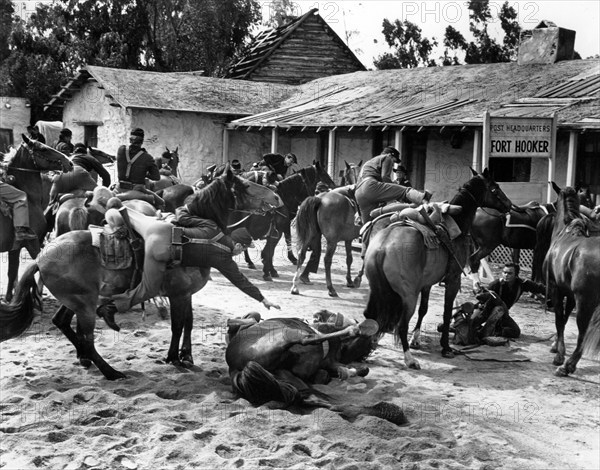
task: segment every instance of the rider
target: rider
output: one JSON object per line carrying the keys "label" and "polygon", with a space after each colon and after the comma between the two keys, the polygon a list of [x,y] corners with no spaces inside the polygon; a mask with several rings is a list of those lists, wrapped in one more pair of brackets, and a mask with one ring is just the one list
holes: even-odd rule
{"label": "rider", "polygon": [[491,336],[500,336],[510,338],[518,338],[520,334],[520,329],[516,322],[509,316],[509,310],[519,299],[523,292],[527,292],[543,294],[546,288],[543,284],[519,278],[519,266],[514,263],[508,263],[504,266],[501,279],[493,281],[487,286],[487,290],[480,289],[476,296],[479,302],[483,304],[483,308],[474,311],[471,317],[471,328],[478,333],[479,339]]}
{"label": "rider", "polygon": [[78,143],[74,145],[73,155],[71,159],[72,163],[84,169],[89,173],[96,172],[102,179],[102,186],[109,187],[111,183],[111,178],[109,173],[99,161],[93,156],[88,154],[86,145],[82,143]]}
{"label": "rider", "polygon": [[290,167],[294,164],[298,164],[297,157],[293,153],[289,153],[284,156],[280,154],[271,153],[263,155],[263,164],[268,167],[277,174],[278,180],[282,180],[286,177]]}
{"label": "rider", "polygon": [[428,190],[423,192],[397,184],[393,183],[391,179],[391,175],[394,163],[400,164],[400,155],[397,149],[390,147],[386,147],[379,156],[375,156],[364,164],[361,170],[360,179],[356,187],[356,199],[360,209],[363,224],[371,220],[370,212],[381,203],[400,199],[419,204],[429,202],[432,195]]}
{"label": "rider", "polygon": [[145,183],[145,177],[155,181],[160,180],[160,174],[154,158],[142,147],[144,139],[144,131],[140,128],[136,128],[131,131],[130,136],[130,146],[123,145],[119,147],[116,158],[118,177],[119,181],[116,188],[116,193],[122,193],[131,190],[133,190],[152,195],[154,199],[154,205],[158,208],[164,207],[164,200],[154,193],[146,188]]}
{"label": "rider", "polygon": [[[12,206],[13,212],[13,223],[15,230],[15,240],[20,241],[37,239],[38,237],[29,226],[29,212],[27,194],[5,181],[4,173],[0,179],[0,200]],[[5,178],[10,181],[11,175]]]}
{"label": "rider", "polygon": [[408,174],[408,170],[401,164],[396,167],[395,171],[396,177],[396,183],[402,186],[408,187],[412,187],[412,183],[408,180],[407,176]]}
{"label": "rider", "polygon": [[44,135],[40,133],[39,129],[40,128],[36,125],[32,126],[28,126],[27,128],[30,138],[39,142],[45,144],[46,142]]}
{"label": "rider", "polygon": [[154,158],[156,165],[159,169],[159,173],[162,175],[169,176],[173,175],[171,166],[172,158],[171,153],[167,150],[162,153],[161,157]]}
{"label": "rider", "polygon": [[232,171],[235,176],[240,176],[244,171],[242,167],[241,163],[238,159],[234,159],[231,163],[231,169]]}
{"label": "rider", "polygon": [[[281,308],[264,297],[258,288],[251,283],[240,271],[233,258],[252,244],[252,239],[246,229],[238,229],[229,236],[223,234],[227,227],[222,227],[214,220],[193,215],[187,204],[176,209],[176,214],[172,223],[187,228],[185,235],[195,239],[182,245],[182,267],[211,267],[217,269],[231,282],[249,296],[262,303],[267,308]],[[142,278],[140,284],[124,293],[112,296],[114,301],[100,306],[97,314],[103,317],[108,326],[118,331],[119,327],[114,320],[114,316],[117,311],[123,313],[133,306],[158,295],[170,257],[170,249],[165,250],[165,245],[170,244],[171,230],[167,224],[162,223],[150,229],[153,233],[145,238],[145,250]],[[210,212],[210,208],[198,209]],[[165,237],[170,241],[165,244]],[[110,200],[107,207],[111,206]]]}
{"label": "rider", "polygon": [[54,148],[68,156],[72,154],[74,150],[74,146],[71,142],[72,136],[72,131],[67,128],[63,128],[60,132],[58,141],[54,144]]}

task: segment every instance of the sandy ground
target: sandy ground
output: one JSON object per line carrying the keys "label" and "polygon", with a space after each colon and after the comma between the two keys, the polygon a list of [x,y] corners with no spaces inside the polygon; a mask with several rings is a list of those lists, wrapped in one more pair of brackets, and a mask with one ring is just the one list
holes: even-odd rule
{"label": "sandy ground", "polygon": [[[510,345],[529,362],[495,362],[470,360],[464,356],[442,359],[435,325],[441,320],[443,288],[434,287],[423,337],[423,349],[414,353],[423,370],[406,370],[401,351],[387,334],[367,362],[372,372],[365,378],[353,378],[345,382],[335,380],[320,389],[352,403],[374,404],[384,399],[404,408],[410,423],[402,428],[374,417],[360,417],[350,422],[327,410],[292,411],[254,406],[232,394],[225,358],[225,320],[257,310],[265,317],[287,316],[311,320],[313,313],[324,308],[361,320],[369,288],[350,289],[343,286],[345,268],[341,245],[334,261],[334,281],[340,295],[337,300],[327,297],[322,271],[314,277],[314,286],[301,286],[301,297],[288,294],[293,271],[279,248],[276,263],[282,276],[273,283],[262,282],[259,271],[244,270],[271,300],[279,301],[282,311],[269,311],[237,290],[216,272],[208,286],[194,296],[195,327],[193,337],[195,366],[187,371],[164,363],[170,338],[170,323],[151,305],[143,318],[139,310],[117,317],[122,327],[120,334],[112,331],[99,319],[96,332],[98,352],[114,367],[128,375],[126,379],[109,383],[93,365],[88,371],[79,366],[69,341],[49,322],[56,305],[51,297],[45,296],[45,312],[24,336],[0,344],[0,468],[112,469],[184,468],[399,469],[449,468],[506,469],[599,469],[600,465],[600,363],[583,358],[573,378],[556,378],[549,349],[554,328],[553,314],[525,296],[512,310],[525,335]],[[566,329],[567,351],[572,352],[576,337],[576,324],[572,318]],[[458,300],[468,300],[470,284],[466,282]],[[6,280],[6,256],[1,267],[3,293]]]}

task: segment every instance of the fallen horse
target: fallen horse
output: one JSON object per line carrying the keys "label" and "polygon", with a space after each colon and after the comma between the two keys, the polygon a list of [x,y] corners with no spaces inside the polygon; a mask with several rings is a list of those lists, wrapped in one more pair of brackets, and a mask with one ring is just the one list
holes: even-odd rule
{"label": "fallen horse", "polygon": [[333,378],[344,379],[355,376],[365,377],[370,370],[365,366],[345,367],[348,363],[365,359],[375,346],[374,340],[378,327],[374,320],[366,320],[359,324],[344,319],[341,315],[319,312],[312,326],[297,318],[277,318],[260,321],[260,314],[249,314],[243,319],[230,320],[226,356],[234,391],[255,405],[261,405],[270,401],[282,402],[286,406],[322,407],[340,413],[345,419],[352,420],[361,415],[373,415],[399,425],[406,424],[407,420],[401,408],[391,403],[381,402],[371,406],[351,405],[339,403],[330,396],[315,389],[311,384],[326,384]]}

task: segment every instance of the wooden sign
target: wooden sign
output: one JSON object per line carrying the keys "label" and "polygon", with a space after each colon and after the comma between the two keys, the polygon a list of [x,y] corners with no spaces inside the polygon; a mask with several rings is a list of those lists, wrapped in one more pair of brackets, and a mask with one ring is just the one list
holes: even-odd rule
{"label": "wooden sign", "polygon": [[489,157],[538,157],[551,158],[553,151],[553,118],[497,117],[489,116]]}

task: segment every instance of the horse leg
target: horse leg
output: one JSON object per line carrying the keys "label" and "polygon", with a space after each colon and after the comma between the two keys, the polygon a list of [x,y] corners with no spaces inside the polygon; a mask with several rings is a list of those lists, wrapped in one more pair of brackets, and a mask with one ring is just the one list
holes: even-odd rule
{"label": "horse leg", "polygon": [[75,313],[62,304],[52,318],[52,322],[67,338],[76,348],[76,353],[81,365],[87,369],[91,364],[91,360],[83,356],[83,351],[80,339],[82,336],[79,325],[77,327],[78,331],[77,335],[70,325],[72,319]]}
{"label": "horse leg", "polygon": [[307,264],[300,277],[301,282],[304,284],[311,285],[312,283],[309,277],[311,273],[315,273],[317,272],[320,259],[321,255],[321,235],[317,234],[310,242],[311,253]]}
{"label": "horse leg", "polygon": [[443,325],[442,334],[440,342],[442,349],[442,357],[449,358],[453,358],[454,354],[449,344],[449,332],[452,315],[452,310],[454,305],[454,301],[460,287],[461,278],[460,277],[460,272],[455,275],[447,275],[446,278],[445,297],[444,302]]}
{"label": "horse leg", "polygon": [[293,279],[292,287],[290,292],[294,295],[299,295],[298,282],[300,277],[301,269],[305,259],[308,246],[301,246],[298,255],[297,269]]}
{"label": "horse leg", "polygon": [[191,294],[185,296],[185,307],[186,316],[185,314],[183,337],[182,346],[180,352],[180,358],[185,366],[192,365],[194,364],[192,353],[191,335],[193,327],[193,314]]}
{"label": "horse leg", "polygon": [[18,277],[18,273],[20,260],[20,255],[21,247],[15,250],[8,251],[8,262],[7,283],[7,287],[6,294],[5,298],[7,302],[11,302],[13,297],[14,286]]}
{"label": "horse leg", "polygon": [[480,246],[470,255],[468,260],[471,271],[471,278],[473,282],[473,286],[480,283],[479,272],[481,258],[482,259],[486,257],[493,251],[495,247],[484,247]]}
{"label": "horse leg", "polygon": [[326,252],[324,258],[324,262],[326,278],[326,285],[328,290],[329,296],[334,297],[338,297],[337,293],[333,286],[331,278],[331,267],[334,253],[338,243],[327,240],[327,245]]}
{"label": "horse leg", "polygon": [[516,248],[512,249],[512,262],[515,264],[519,265],[520,257],[520,249]]}
{"label": "horse leg", "polygon": [[297,261],[298,261],[293,252],[293,248],[289,218],[285,228],[284,229],[284,236],[286,244],[287,249],[287,253],[288,259],[293,265],[297,265]]}
{"label": "horse leg", "polygon": [[274,248],[272,242],[272,238],[268,236],[266,242],[265,246],[261,252],[261,259],[263,263],[263,279],[269,282],[273,281],[273,277],[271,273],[273,269],[273,260]]}
{"label": "horse leg", "polygon": [[402,313],[399,324],[396,329],[396,336],[400,338],[404,354],[405,364],[410,369],[420,370],[420,363],[413,357],[409,347],[408,336],[409,322],[416,305],[417,296],[410,292],[402,302]]}
{"label": "horse leg", "polygon": [[248,268],[251,269],[256,269],[256,267],[252,260],[251,260],[247,249],[245,249],[244,252],[244,258]]}
{"label": "horse leg", "polygon": [[352,240],[348,240],[350,241],[345,241],[346,255],[347,275],[346,273],[347,287],[353,288],[355,287],[353,281],[351,277],[351,266],[353,261],[352,248]]}
{"label": "horse leg", "polygon": [[582,344],[590,322],[594,309],[594,305],[584,299],[580,296],[577,301],[577,317],[578,335],[576,347],[564,366],[559,367],[554,374],[560,376],[566,376],[575,372],[577,364],[582,356]]}
{"label": "horse leg", "polygon": [[95,302],[94,305],[82,305],[82,309],[77,311],[79,337],[81,346],[81,357],[91,360],[108,380],[113,380],[121,378],[125,378],[125,375],[114,369],[100,356],[95,347],[94,340],[94,332],[96,317]]}
{"label": "horse leg", "polygon": [[[171,329],[172,335],[169,349],[165,362],[173,364],[177,366],[184,366],[182,361],[186,361],[193,364],[191,353],[191,333],[188,334],[187,329],[192,327],[191,308],[191,295],[182,295],[184,296],[169,297],[171,306]],[[180,354],[179,345],[183,332],[184,340]],[[186,344],[185,335],[189,335],[189,344]]]}
{"label": "horse leg", "polygon": [[564,299],[564,294],[560,292],[558,288],[555,287],[553,296],[553,300],[555,312],[555,324],[557,337],[551,348],[551,351],[556,353],[552,364],[559,366],[563,364],[566,351],[564,343],[564,329],[568,319],[568,317],[565,312]]}
{"label": "horse leg", "polygon": [[415,349],[420,349],[421,346],[420,341],[420,336],[422,323],[423,319],[426,314],[428,310],[428,304],[430,293],[431,287],[427,287],[422,289],[420,294],[421,296],[420,303],[418,311],[418,319],[412,334],[412,337],[410,343],[410,348]]}

